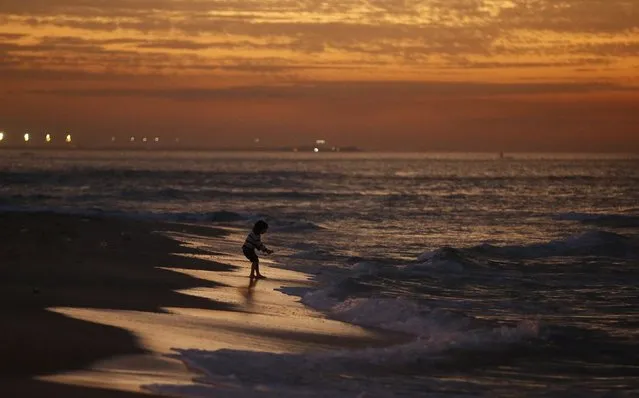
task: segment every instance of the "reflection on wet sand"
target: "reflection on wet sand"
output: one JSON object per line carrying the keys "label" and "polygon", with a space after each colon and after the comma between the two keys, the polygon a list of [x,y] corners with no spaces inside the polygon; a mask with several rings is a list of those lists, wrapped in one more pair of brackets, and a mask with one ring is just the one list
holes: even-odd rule
{"label": "reflection on wet sand", "polygon": [[249,278],[249,282],[247,287],[238,287],[238,290],[243,297],[245,306],[249,308],[253,306],[254,302],[255,287],[257,286],[259,279],[257,278]]}

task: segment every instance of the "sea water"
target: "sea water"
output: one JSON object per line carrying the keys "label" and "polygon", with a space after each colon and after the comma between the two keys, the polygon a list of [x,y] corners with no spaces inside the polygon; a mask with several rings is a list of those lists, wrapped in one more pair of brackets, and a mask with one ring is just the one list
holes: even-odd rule
{"label": "sea water", "polygon": [[409,342],[388,348],[299,354],[258,353],[227,350],[208,352],[185,346],[176,356],[204,372],[208,381],[232,378],[243,390],[214,390],[205,383],[188,386],[157,386],[157,390],[189,396],[328,396],[377,397],[410,396],[448,397],[469,396],[639,396],[639,159],[633,155],[517,154],[503,159],[491,154],[270,153],[114,151],[0,152],[0,209],[7,211],[36,210],[149,218],[249,228],[259,218],[272,225],[265,240],[278,249],[277,266],[310,273],[318,283],[317,290],[281,289],[282,294],[299,295],[301,302],[341,321],[408,334]]}

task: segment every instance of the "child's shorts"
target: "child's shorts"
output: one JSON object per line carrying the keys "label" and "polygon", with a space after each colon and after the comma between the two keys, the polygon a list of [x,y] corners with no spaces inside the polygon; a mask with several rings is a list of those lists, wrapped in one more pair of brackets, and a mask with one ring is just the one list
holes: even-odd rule
{"label": "child's shorts", "polygon": [[246,248],[248,247],[242,247],[243,253],[246,257],[246,258],[252,262],[257,262],[260,260],[259,259],[254,249]]}

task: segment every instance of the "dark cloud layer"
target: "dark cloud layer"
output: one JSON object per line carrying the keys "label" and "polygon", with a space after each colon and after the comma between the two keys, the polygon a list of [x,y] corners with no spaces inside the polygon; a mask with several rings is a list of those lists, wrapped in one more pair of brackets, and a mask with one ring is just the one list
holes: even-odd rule
{"label": "dark cloud layer", "polygon": [[555,94],[609,92],[639,92],[639,88],[629,88],[613,84],[595,83],[533,83],[503,84],[468,82],[431,82],[415,81],[393,82],[351,82],[344,81],[340,82],[315,82],[296,85],[276,86],[258,86],[216,89],[181,88],[173,89],[75,89],[31,90],[27,93],[44,95],[82,97],[134,97],[157,98],[177,100],[238,100],[289,99],[313,99],[330,100],[341,99],[390,98],[419,99],[425,97],[434,97],[443,99],[447,97],[488,97],[508,95],[539,94]]}

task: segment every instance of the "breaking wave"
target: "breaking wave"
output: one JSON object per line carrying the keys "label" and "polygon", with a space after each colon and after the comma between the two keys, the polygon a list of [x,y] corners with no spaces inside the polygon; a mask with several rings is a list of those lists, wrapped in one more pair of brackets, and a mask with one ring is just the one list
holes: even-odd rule
{"label": "breaking wave", "polygon": [[492,257],[515,259],[528,259],[569,256],[591,256],[633,258],[639,254],[639,242],[634,238],[615,233],[597,230],[593,230],[584,233],[546,242],[527,245],[496,246],[489,244],[483,244],[469,248],[460,249],[447,247],[424,253],[418,257],[415,264],[410,264],[404,267],[407,271],[432,270],[444,270],[454,272],[460,272],[481,267],[487,267],[488,259]]}

